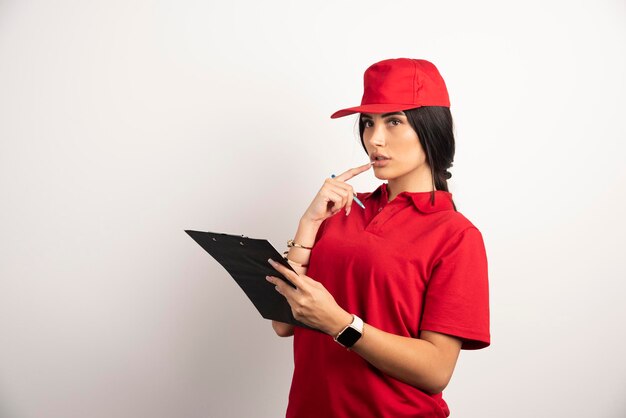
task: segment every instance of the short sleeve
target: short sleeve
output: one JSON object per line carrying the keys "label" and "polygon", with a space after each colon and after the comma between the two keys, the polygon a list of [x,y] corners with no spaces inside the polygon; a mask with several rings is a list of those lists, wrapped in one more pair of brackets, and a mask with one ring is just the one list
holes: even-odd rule
{"label": "short sleeve", "polygon": [[473,350],[484,348],[490,345],[490,334],[488,270],[486,251],[481,233],[476,227],[470,227],[464,231],[450,243],[436,263],[426,289],[420,329],[444,333],[463,339],[462,349]]}

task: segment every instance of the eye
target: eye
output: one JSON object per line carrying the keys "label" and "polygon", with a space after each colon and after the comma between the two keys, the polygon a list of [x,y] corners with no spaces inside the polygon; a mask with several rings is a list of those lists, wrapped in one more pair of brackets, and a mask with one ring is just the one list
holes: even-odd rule
{"label": "eye", "polygon": [[393,126],[397,126],[402,123],[402,121],[398,119],[392,119],[389,121]]}
{"label": "eye", "polygon": [[365,119],[367,120],[363,120],[363,124],[365,128],[373,126],[371,124],[372,122],[373,121]]}

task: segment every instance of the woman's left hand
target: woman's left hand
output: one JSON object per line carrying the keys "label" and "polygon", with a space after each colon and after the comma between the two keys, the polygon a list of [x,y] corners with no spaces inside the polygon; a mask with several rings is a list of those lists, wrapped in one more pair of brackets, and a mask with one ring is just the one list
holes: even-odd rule
{"label": "woman's left hand", "polygon": [[278,263],[268,260],[272,266],[288,280],[296,286],[295,289],[281,279],[273,276],[265,277],[268,281],[276,286],[276,290],[286,298],[290,306],[295,319],[330,335],[335,336],[346,326],[352,322],[352,315],[340,307],[333,297],[321,283],[305,275],[299,275]]}

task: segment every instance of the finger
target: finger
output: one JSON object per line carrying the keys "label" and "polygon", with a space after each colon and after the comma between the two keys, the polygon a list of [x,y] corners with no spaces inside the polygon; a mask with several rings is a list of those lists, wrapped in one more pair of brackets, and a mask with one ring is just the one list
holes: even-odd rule
{"label": "finger", "polygon": [[280,273],[288,280],[292,283],[298,288],[302,287],[303,283],[298,274],[289,269],[281,264],[276,262],[271,259],[268,259],[268,262]]}
{"label": "finger", "polygon": [[304,283],[307,285],[316,287],[317,286],[322,284],[312,278],[305,275],[299,275],[299,279]]}
{"label": "finger", "polygon": [[335,177],[335,180],[346,181],[363,172],[367,170],[371,167],[371,163],[368,163],[358,167],[352,168],[346,171],[338,176]]}
{"label": "finger", "polygon": [[333,190],[342,196],[348,197],[347,196],[347,195],[353,193],[353,189],[352,186],[346,183],[341,182],[337,182],[333,180],[331,180],[331,182],[326,185],[325,184],[325,188],[329,190]]}
{"label": "finger", "polygon": [[340,193],[332,189],[328,189],[326,198],[327,197],[328,201],[332,201],[333,205],[331,209],[332,212],[335,213],[341,209],[343,207],[344,203],[344,197],[340,195]]}
{"label": "finger", "polygon": [[275,290],[286,298],[291,305],[290,299],[291,300],[293,293],[296,290],[293,288],[282,279],[274,276],[266,276],[266,280],[271,283],[275,285]]}
{"label": "finger", "polygon": [[354,191],[353,187],[349,184],[341,181],[336,181],[335,179],[331,179],[329,185],[333,186],[340,189],[340,190],[344,190],[349,193],[353,193]]}
{"label": "finger", "polygon": [[347,186],[349,187],[339,187],[335,186],[332,190],[336,193],[341,197],[341,206],[339,207],[344,207],[347,205],[349,197],[350,196],[352,192],[351,190],[351,186],[347,185],[344,183],[339,183]]}
{"label": "finger", "polygon": [[347,200],[345,214],[346,212],[346,216],[348,216],[351,210],[352,203],[353,201],[353,197],[352,193],[349,193]]}
{"label": "finger", "polygon": [[[354,189],[350,184],[339,181],[334,181],[332,185],[340,188],[340,193],[344,198],[345,202],[346,216],[350,214],[353,199],[356,195]],[[335,179],[331,180],[332,181]]]}
{"label": "finger", "polygon": [[[283,288],[285,289],[290,288],[295,290],[295,284],[293,284],[292,279],[287,278],[277,272],[276,271],[274,276],[265,276],[267,281],[277,286],[278,287]],[[280,293],[284,293],[284,290],[283,292]]]}

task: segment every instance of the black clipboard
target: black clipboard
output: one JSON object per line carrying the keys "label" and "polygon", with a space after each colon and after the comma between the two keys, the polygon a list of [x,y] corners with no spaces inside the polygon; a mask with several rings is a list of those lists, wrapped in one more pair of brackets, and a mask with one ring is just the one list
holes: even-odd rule
{"label": "black clipboard", "polygon": [[223,266],[244,292],[262,316],[264,318],[291,324],[318,331],[320,331],[296,320],[285,297],[276,291],[274,285],[266,280],[265,276],[269,275],[280,278],[295,288],[293,284],[270,265],[267,260],[270,258],[293,271],[295,271],[283,257],[267,240],[250,238],[240,235],[190,230],[184,231],[193,239],[219,263]]}

